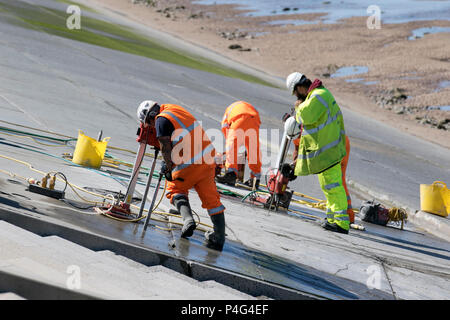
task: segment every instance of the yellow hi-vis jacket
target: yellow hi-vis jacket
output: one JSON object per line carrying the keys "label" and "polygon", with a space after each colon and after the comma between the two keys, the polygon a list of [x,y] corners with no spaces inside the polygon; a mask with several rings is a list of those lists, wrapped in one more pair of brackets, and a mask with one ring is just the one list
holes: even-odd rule
{"label": "yellow hi-vis jacket", "polygon": [[346,156],[345,139],[345,131],[343,117],[340,109],[333,96],[325,87],[321,86],[311,91],[308,95],[305,101],[298,106],[296,112],[296,121],[303,124],[303,129],[299,147],[298,156],[294,175],[301,176],[320,173],[338,163]]}

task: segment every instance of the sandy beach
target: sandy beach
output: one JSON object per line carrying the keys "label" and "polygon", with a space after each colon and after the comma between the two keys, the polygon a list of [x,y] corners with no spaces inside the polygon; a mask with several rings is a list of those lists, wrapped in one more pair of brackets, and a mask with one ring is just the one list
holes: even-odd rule
{"label": "sandy beach", "polygon": [[[293,14],[262,16],[242,15],[242,8],[234,5],[199,5],[186,0],[152,1],[126,0],[92,0],[95,4],[122,14],[135,21],[214,51],[234,60],[273,75],[284,78],[293,71],[299,71],[311,78],[320,78],[337,98],[338,103],[352,110],[387,123],[397,128],[441,145],[450,148],[450,111],[436,110],[434,106],[448,106],[450,102],[450,33],[437,33],[410,40],[413,30],[435,26],[450,28],[450,21],[416,21],[399,24],[382,24],[380,29],[367,29],[367,16],[344,19],[335,24],[315,23],[298,25],[269,24],[280,19],[313,21],[324,14],[304,14],[292,10]],[[363,73],[340,77],[334,73],[341,67],[361,67]]]}

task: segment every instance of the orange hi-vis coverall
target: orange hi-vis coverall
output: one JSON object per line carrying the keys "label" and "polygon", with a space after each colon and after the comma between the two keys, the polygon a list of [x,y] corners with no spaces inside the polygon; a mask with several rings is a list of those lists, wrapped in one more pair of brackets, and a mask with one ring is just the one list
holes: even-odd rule
{"label": "orange hi-vis coverall", "polygon": [[[348,137],[346,134],[346,155],[341,162],[342,180],[342,184],[345,190],[347,196],[347,200],[348,204],[347,213],[349,216],[349,220],[351,224],[354,223],[354,212],[352,208],[352,206],[351,197],[346,184],[346,171],[348,163],[350,151],[350,142]],[[300,140],[300,138],[296,138],[298,139],[293,140],[293,142],[297,150],[299,146]]]}
{"label": "orange hi-vis coverall", "polygon": [[202,202],[202,207],[207,209],[209,215],[223,214],[225,208],[221,203],[219,194],[214,180],[215,174],[215,164],[214,160],[215,150],[210,140],[199,123],[192,114],[180,106],[172,104],[162,104],[160,110],[160,114],[155,118],[162,117],[167,119],[171,122],[175,129],[171,137],[172,145],[172,161],[174,165],[172,172],[173,181],[167,182],[167,198],[173,203],[174,198],[181,196],[188,196],[189,189],[194,188],[198,194]]}
{"label": "orange hi-vis coverall", "polygon": [[344,188],[346,192],[348,205],[347,211],[348,217],[349,215],[349,220],[351,224],[354,223],[354,212],[352,206],[351,198],[346,184],[346,171],[349,158],[350,150],[350,142],[348,137],[346,134],[346,155],[341,162],[342,178],[342,183]]}
{"label": "orange hi-vis coverall", "polygon": [[247,157],[251,178],[255,178],[260,179],[261,175],[261,168],[262,166],[261,157],[259,135],[259,130],[261,122],[258,111],[249,103],[242,101],[237,101],[229,106],[226,110],[222,120],[222,131],[226,140],[226,161],[225,166],[227,172],[233,171],[238,175],[238,149],[244,144],[247,151]]}

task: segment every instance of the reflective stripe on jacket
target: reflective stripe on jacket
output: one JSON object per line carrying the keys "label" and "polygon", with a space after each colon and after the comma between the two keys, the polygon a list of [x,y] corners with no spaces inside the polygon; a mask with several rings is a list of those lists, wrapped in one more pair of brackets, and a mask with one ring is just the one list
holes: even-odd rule
{"label": "reflective stripe on jacket", "polygon": [[163,117],[169,120],[173,125],[175,129],[171,137],[172,145],[172,159],[174,166],[172,173],[174,179],[183,175],[183,171],[193,165],[214,165],[214,160],[215,150],[210,140],[199,123],[192,114],[180,106],[172,104],[162,104],[160,110],[160,114],[155,118]]}
{"label": "reflective stripe on jacket", "polygon": [[345,141],[345,131],[343,117],[340,109],[333,96],[325,87],[322,86],[311,91],[304,102],[298,106],[296,114],[296,121],[303,124],[303,129],[295,171],[295,175],[302,175],[317,174],[339,162],[343,159],[346,154]]}

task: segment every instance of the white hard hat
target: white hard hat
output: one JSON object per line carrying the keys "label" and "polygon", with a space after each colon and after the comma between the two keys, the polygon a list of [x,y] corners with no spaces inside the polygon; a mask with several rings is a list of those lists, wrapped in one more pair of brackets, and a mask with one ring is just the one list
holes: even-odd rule
{"label": "white hard hat", "polygon": [[292,94],[293,93],[295,86],[295,85],[299,83],[300,81],[304,76],[304,75],[298,72],[294,72],[289,75],[286,80],[286,85]]}
{"label": "white hard hat", "polygon": [[292,115],[291,117],[287,119],[284,125],[284,127],[285,133],[288,137],[293,138],[300,134],[300,125]]}
{"label": "white hard hat", "polygon": [[[137,110],[137,116],[140,121],[143,122],[145,121],[147,114],[150,109],[157,104],[157,102],[149,100],[145,100],[147,101],[143,101],[139,106]],[[156,116],[156,112],[155,114],[151,114],[148,116]]]}

